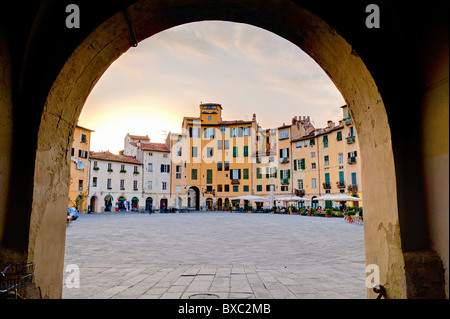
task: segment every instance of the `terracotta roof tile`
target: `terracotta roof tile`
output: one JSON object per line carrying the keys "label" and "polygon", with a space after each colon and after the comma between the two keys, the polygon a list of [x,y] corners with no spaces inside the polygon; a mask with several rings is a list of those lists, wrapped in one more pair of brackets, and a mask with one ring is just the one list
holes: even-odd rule
{"label": "terracotta roof tile", "polygon": [[[141,150],[148,151],[154,151],[169,152],[169,148],[167,147],[165,143],[143,143],[141,142],[139,147]],[[137,146],[137,143],[132,142],[129,144],[136,146]]]}
{"label": "terracotta roof tile", "polygon": [[109,161],[121,162],[134,164],[141,165],[143,164],[137,160],[132,156],[124,155],[116,155],[108,151],[104,151],[106,152],[90,152],[90,158],[93,159]]}

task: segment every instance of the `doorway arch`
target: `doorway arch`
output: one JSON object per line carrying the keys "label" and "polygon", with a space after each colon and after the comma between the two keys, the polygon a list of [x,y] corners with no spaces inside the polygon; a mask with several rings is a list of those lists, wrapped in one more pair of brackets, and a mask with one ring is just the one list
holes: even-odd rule
{"label": "doorway arch", "polygon": [[90,212],[96,213],[97,211],[98,213],[98,206],[99,200],[97,196],[98,195],[93,195],[92,197],[91,195],[90,202]]}
{"label": "doorway arch", "polygon": [[[290,1],[261,1],[251,0],[241,4],[231,0],[220,0],[208,4],[208,10],[198,10],[206,5],[200,0],[193,0],[167,4],[159,1],[141,0],[127,8],[126,19],[123,12],[119,12],[106,21],[85,38],[67,61],[55,81],[45,103],[39,130],[35,169],[35,183],[45,179],[52,187],[46,190],[52,192],[54,200],[49,203],[39,187],[34,187],[31,220],[31,225],[40,225],[30,229],[28,254],[36,262],[35,280],[45,297],[58,297],[61,293],[62,274],[49,272],[43,267],[51,261],[57,269],[62,269],[63,255],[60,251],[49,252],[45,248],[51,242],[49,234],[58,233],[58,238],[64,238],[63,228],[56,230],[51,228],[55,221],[51,215],[54,207],[64,207],[65,203],[62,195],[67,193],[63,186],[69,179],[68,169],[61,160],[69,152],[67,142],[73,134],[74,126],[90,90],[112,62],[134,45],[133,40],[130,36],[129,21],[133,23],[133,33],[138,42],[163,30],[180,24],[204,20],[222,20],[251,24],[276,33],[300,47],[320,65],[334,82],[346,101],[358,131],[364,164],[362,168],[362,179],[366,189],[365,231],[366,243],[366,264],[378,264],[382,281],[391,297],[405,297],[404,269],[397,202],[396,179],[389,123],[382,98],[375,82],[361,58],[340,34],[319,17]],[[58,172],[49,176],[49,162],[62,164],[50,170]],[[58,137],[54,135],[56,122],[55,114],[60,115],[58,123]],[[64,176],[60,183],[56,182],[60,175]],[[49,143],[54,147],[48,152]],[[370,178],[374,173],[378,174],[375,178]],[[63,226],[63,216],[59,218]],[[59,249],[64,250],[63,244]]]}
{"label": "doorway arch", "polygon": [[195,210],[199,210],[200,208],[200,192],[199,188],[195,186],[191,186],[188,190],[188,204],[189,208],[195,208]]}

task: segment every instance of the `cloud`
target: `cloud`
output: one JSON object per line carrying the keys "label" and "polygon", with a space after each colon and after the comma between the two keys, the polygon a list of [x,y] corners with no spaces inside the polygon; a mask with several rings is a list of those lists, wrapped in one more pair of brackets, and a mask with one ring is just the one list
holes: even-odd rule
{"label": "cloud", "polygon": [[316,125],[326,126],[326,120],[339,120],[331,117],[340,112],[339,106],[344,104],[342,97],[329,78],[313,60],[292,43],[263,29],[243,24],[215,21],[192,23],[172,28],[155,35],[140,43],[138,47],[129,50],[111,65],[94,88],[87,101],[79,121],[95,130],[98,137],[100,137],[99,127],[109,127],[102,124],[106,121],[115,125],[119,123],[140,131],[135,133],[160,136],[161,123],[165,123],[173,131],[180,131],[183,116],[197,116],[200,101],[222,103],[224,119],[244,119],[257,112],[257,118],[264,127],[271,127],[290,122],[291,118],[296,115],[309,115],[316,119]]}

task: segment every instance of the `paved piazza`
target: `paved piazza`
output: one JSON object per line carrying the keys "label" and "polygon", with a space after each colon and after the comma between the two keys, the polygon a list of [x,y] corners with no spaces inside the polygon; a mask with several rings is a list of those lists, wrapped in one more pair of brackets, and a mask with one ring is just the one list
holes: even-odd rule
{"label": "paved piazza", "polygon": [[[366,298],[363,226],[345,223],[341,218],[328,218],[291,215],[212,212],[178,214],[111,213],[83,214],[67,228],[63,298],[150,298],[191,299],[195,298],[252,299],[319,298]],[[67,266],[73,264],[79,266],[79,288],[69,288],[66,282],[74,283]]]}

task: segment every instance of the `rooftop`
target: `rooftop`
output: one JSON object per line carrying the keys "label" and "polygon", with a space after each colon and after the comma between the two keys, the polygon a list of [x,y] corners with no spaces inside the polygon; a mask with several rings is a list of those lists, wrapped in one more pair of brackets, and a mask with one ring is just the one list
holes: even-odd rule
{"label": "rooftop", "polygon": [[108,151],[103,151],[105,152],[91,152],[90,154],[90,158],[93,159],[98,160],[111,161],[127,163],[141,165],[143,164],[137,160],[132,156],[124,155],[117,155],[112,153]]}

